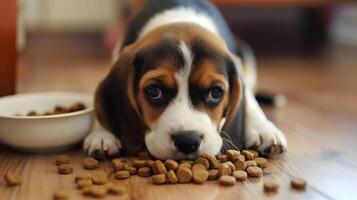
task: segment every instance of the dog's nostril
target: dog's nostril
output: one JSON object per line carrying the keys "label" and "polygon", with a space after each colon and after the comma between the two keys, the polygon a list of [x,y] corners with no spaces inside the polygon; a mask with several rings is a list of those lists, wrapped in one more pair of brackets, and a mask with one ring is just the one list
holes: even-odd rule
{"label": "dog's nostril", "polygon": [[199,148],[201,141],[201,134],[200,134],[195,131],[181,131],[183,132],[179,132],[174,135],[173,136],[173,140],[176,147],[178,151],[187,154],[196,152]]}
{"label": "dog's nostril", "polygon": [[200,136],[201,140],[205,139],[204,138],[204,135],[202,133]]}

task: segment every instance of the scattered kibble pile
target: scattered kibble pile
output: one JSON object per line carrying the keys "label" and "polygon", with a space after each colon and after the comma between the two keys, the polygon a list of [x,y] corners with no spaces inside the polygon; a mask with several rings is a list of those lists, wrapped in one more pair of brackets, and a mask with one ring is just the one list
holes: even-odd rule
{"label": "scattered kibble pile", "polygon": [[[86,157],[82,158],[82,164],[84,171],[77,173],[74,179],[78,189],[84,195],[100,198],[104,197],[108,194],[119,195],[128,195],[126,187],[119,181],[136,175],[142,177],[150,177],[152,183],[157,185],[166,184],[190,183],[199,184],[203,184],[207,181],[217,180],[217,183],[223,186],[232,186],[239,182],[245,181],[249,178],[259,178],[263,176],[263,170],[268,164],[267,160],[259,156],[257,152],[250,150],[237,151],[235,150],[229,150],[224,154],[215,156],[207,155],[201,155],[197,160],[185,160],[177,161],[169,159],[164,161],[153,159],[148,152],[141,152],[136,158],[116,158],[112,160],[112,165],[114,177],[117,181],[110,181],[108,178],[108,173],[100,169],[99,162],[95,159],[91,157]],[[58,155],[55,162],[58,169],[58,173],[62,175],[71,174],[74,170],[72,166],[70,157],[67,155]],[[278,181],[272,178],[263,181],[263,188],[264,192],[277,192],[280,186]],[[305,190],[307,184],[306,180],[299,178],[292,178],[290,183],[292,188],[300,190]],[[70,190],[60,188],[53,193],[53,199],[66,199],[70,198]],[[15,186],[21,184],[20,178],[9,173],[4,176],[8,186]]]}

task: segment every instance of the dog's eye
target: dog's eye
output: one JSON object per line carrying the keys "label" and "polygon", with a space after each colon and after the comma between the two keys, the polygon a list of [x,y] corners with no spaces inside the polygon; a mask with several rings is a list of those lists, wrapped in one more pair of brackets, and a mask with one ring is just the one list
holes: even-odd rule
{"label": "dog's eye", "polygon": [[214,87],[210,88],[206,99],[207,103],[215,104],[219,102],[222,98],[224,93],[223,89],[219,87]]}
{"label": "dog's eye", "polygon": [[162,98],[162,91],[160,87],[156,85],[151,85],[145,89],[145,92],[148,97],[154,100],[158,100],[158,99]]}

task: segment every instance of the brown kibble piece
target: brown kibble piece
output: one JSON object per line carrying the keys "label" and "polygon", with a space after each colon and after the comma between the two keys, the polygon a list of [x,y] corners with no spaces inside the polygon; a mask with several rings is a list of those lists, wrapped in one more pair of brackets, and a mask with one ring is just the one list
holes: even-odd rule
{"label": "brown kibble piece", "polygon": [[208,180],[217,180],[218,178],[218,170],[216,169],[212,169],[207,172],[209,173]]}
{"label": "brown kibble piece", "polygon": [[140,168],[148,166],[147,165],[147,160],[134,160],[133,162],[133,166],[137,168]]}
{"label": "brown kibble piece", "polygon": [[59,166],[58,167],[58,173],[61,174],[71,174],[73,172],[73,168],[71,164],[63,164]]}
{"label": "brown kibble piece", "polygon": [[204,158],[201,157],[197,159],[194,164],[200,164],[204,166],[206,168],[204,169],[209,169],[209,165],[210,167],[208,160]]}
{"label": "brown kibble piece", "polygon": [[8,186],[15,186],[21,184],[21,181],[19,177],[15,175],[8,173],[4,176],[5,181],[6,181]]}
{"label": "brown kibble piece", "polygon": [[153,175],[152,178],[152,182],[155,184],[164,184],[166,181],[166,174],[155,174],[157,175]]}
{"label": "brown kibble piece", "polygon": [[246,150],[253,154],[255,158],[258,158],[259,156],[259,152],[254,150],[248,149],[250,150]]}
{"label": "brown kibble piece", "polygon": [[260,178],[263,174],[263,172],[261,168],[257,167],[248,167],[247,170],[248,176],[251,177],[256,178]]}
{"label": "brown kibble piece", "polygon": [[279,188],[279,184],[276,180],[270,179],[269,180],[265,180],[263,184],[263,188],[265,192],[277,192]]}
{"label": "brown kibble piece", "polygon": [[306,180],[305,180],[301,178],[292,178],[291,181],[291,187],[295,189],[304,190],[305,190],[307,184]]}
{"label": "brown kibble piece", "polygon": [[121,170],[123,171],[119,171],[115,172],[115,178],[118,179],[126,179],[130,177],[130,173],[127,171]]}
{"label": "brown kibble piece", "polygon": [[93,185],[93,181],[90,179],[80,179],[82,180],[78,180],[77,183],[77,187],[80,189],[82,189],[89,186]]}
{"label": "brown kibble piece", "polygon": [[243,160],[239,159],[237,159],[234,164],[236,168],[236,170],[241,170],[245,171],[247,167],[246,164],[247,163]]}
{"label": "brown kibble piece", "polygon": [[[201,184],[205,182],[208,178],[209,174],[207,170],[204,168],[197,168],[192,170],[193,177],[192,178],[193,182],[197,184]],[[196,164],[199,165],[201,164]]]}
{"label": "brown kibble piece", "polygon": [[165,165],[161,162],[163,161],[157,160],[156,160],[153,165],[152,167],[154,174],[166,174],[167,171]]}
{"label": "brown kibble piece", "polygon": [[127,193],[127,191],[126,187],[118,184],[111,184],[109,187],[109,192],[116,195],[122,195]]}
{"label": "brown kibble piece", "polygon": [[245,181],[247,179],[247,175],[248,176],[246,171],[240,170],[235,171],[233,172],[233,176],[235,177],[237,181]]}
{"label": "brown kibble piece", "polygon": [[90,176],[92,175],[86,172],[81,172],[79,173],[75,176],[75,182],[78,182],[79,180],[86,179],[91,179],[92,176]]}
{"label": "brown kibble piece", "polygon": [[65,189],[59,189],[55,191],[54,190],[53,197],[53,198],[57,200],[68,199],[70,195],[70,194],[69,190]]}
{"label": "brown kibble piece", "polygon": [[131,174],[129,175],[133,175],[137,174],[137,168],[136,168],[131,165],[127,163],[125,164],[124,165],[124,170],[129,172]]}
{"label": "brown kibble piece", "polygon": [[122,159],[113,159],[112,162],[112,166],[114,171],[116,171],[123,170],[124,166],[121,160]]}
{"label": "brown kibble piece", "polygon": [[89,195],[91,196],[100,198],[105,196],[107,193],[109,189],[109,188],[103,185],[91,185],[93,186],[89,186],[85,188],[84,187],[83,194]]}
{"label": "brown kibble piece", "polygon": [[235,177],[230,176],[226,175],[222,176],[219,178],[219,181],[220,185],[227,186],[233,186],[235,183],[236,182]]}
{"label": "brown kibble piece", "polygon": [[202,154],[204,155],[201,155],[201,157],[207,159],[209,163],[209,169],[217,169],[219,164],[219,163],[215,156],[210,155],[206,154]]}
{"label": "brown kibble piece", "polygon": [[63,155],[58,155],[56,158],[56,165],[59,166],[63,164],[70,164],[70,157],[68,155],[62,154]]}
{"label": "brown kibble piece", "polygon": [[186,167],[190,169],[193,167],[188,163],[182,163],[180,164],[179,164],[178,168],[182,167]]}
{"label": "brown kibble piece", "polygon": [[192,160],[181,160],[180,164],[186,163],[190,165],[191,167],[194,163],[194,161]]}
{"label": "brown kibble piece", "polygon": [[178,168],[177,173],[178,174],[176,174],[180,183],[189,183],[191,180],[193,175],[191,169],[187,167],[182,167],[182,166]]}
{"label": "brown kibble piece", "polygon": [[149,167],[142,167],[138,169],[138,175],[142,177],[147,177],[151,175],[152,173],[152,169]]}
{"label": "brown kibble piece", "polygon": [[99,164],[97,160],[91,157],[86,157],[82,159],[82,164],[85,169],[89,169],[89,170],[98,168]]}
{"label": "brown kibble piece", "polygon": [[247,160],[253,160],[255,157],[255,155],[251,152],[247,150],[243,150],[241,153],[245,158]]}
{"label": "brown kibble piece", "polygon": [[228,159],[233,162],[237,159],[238,159],[238,157],[240,154],[240,152],[236,150],[227,150],[226,153]]}
{"label": "brown kibble piece", "polygon": [[167,178],[167,182],[171,184],[175,184],[178,183],[178,178],[175,173],[174,170],[168,170],[170,171],[166,173]]}
{"label": "brown kibble piece", "polygon": [[165,161],[164,164],[167,169],[168,170],[172,170],[176,171],[179,165],[177,162],[171,159],[169,159]]}
{"label": "brown kibble piece", "polygon": [[247,160],[249,161],[244,161],[246,162],[246,166],[249,167],[256,167],[257,166],[257,162],[254,160]]}
{"label": "brown kibble piece", "polygon": [[229,161],[229,160],[227,155],[223,155],[221,156],[219,161],[222,163]]}
{"label": "brown kibble piece", "polygon": [[92,178],[93,183],[98,185],[102,185],[106,184],[108,180],[107,181],[107,176],[106,172],[102,171],[98,171],[98,172],[93,173]]}
{"label": "brown kibble piece", "polygon": [[226,175],[230,175],[232,172],[231,168],[225,163],[223,163],[219,165],[218,168],[218,176],[220,177]]}
{"label": "brown kibble piece", "polygon": [[256,162],[258,167],[263,168],[265,168],[267,165],[267,160],[265,158],[259,157],[255,159]]}
{"label": "brown kibble piece", "polygon": [[236,168],[234,164],[230,161],[228,161],[224,163],[226,164],[230,167],[231,171],[232,172],[236,170]]}

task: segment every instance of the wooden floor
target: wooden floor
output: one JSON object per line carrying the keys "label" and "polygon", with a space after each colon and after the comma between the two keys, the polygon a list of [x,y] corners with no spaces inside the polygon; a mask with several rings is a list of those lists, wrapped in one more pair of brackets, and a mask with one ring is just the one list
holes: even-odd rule
{"label": "wooden floor", "polygon": [[[271,164],[265,171],[265,176],[260,180],[249,180],[244,183],[228,188],[222,187],[213,182],[202,185],[187,184],[160,186],[152,185],[148,179],[136,177],[121,182],[128,187],[130,196],[125,198],[138,199],[183,199],[187,200],[208,199],[310,199],[357,199],[357,78],[357,49],[331,48],[319,56],[281,56],[265,58],[259,58],[259,88],[266,91],[270,91],[286,95],[288,101],[286,106],[281,108],[264,108],[268,115],[283,131],[287,136],[289,144],[288,152],[284,155],[270,160]],[[97,46],[90,45],[84,49],[91,49],[78,54],[78,45],[73,44],[65,45],[63,41],[43,44],[35,39],[30,45],[29,49],[23,54],[19,63],[19,80],[18,91],[23,92],[51,90],[67,90],[91,93],[100,79],[109,71],[109,59],[96,51]],[[14,188],[6,187],[4,181],[0,181],[0,199],[51,199],[52,192],[57,188],[75,188],[73,181],[74,175],[82,170],[80,163],[81,153],[79,148],[68,152],[72,157],[75,168],[74,174],[61,176],[56,173],[56,167],[53,163],[56,155],[34,155],[17,153],[2,145],[0,149],[0,178],[7,172],[18,173],[23,179],[22,185]],[[265,195],[262,190],[262,180],[272,176],[278,179],[281,184],[280,191],[274,195]],[[304,177],[308,182],[308,189],[304,192],[290,190],[289,181],[292,176]],[[70,199],[82,199],[81,194],[73,189]],[[112,175],[109,163],[105,162],[100,166]],[[108,196],[108,199],[114,199],[116,196]],[[56,48],[47,48],[53,44]]]}

